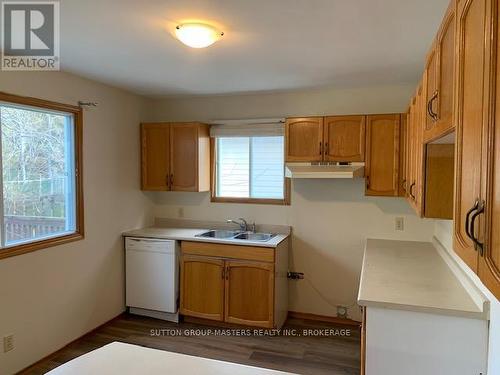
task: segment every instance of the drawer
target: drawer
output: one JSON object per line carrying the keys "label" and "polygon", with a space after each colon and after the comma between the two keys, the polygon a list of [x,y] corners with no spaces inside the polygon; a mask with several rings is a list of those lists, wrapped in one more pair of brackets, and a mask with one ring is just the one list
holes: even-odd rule
{"label": "drawer", "polygon": [[196,255],[214,257],[234,259],[259,261],[263,262],[274,263],[275,257],[275,249],[271,248],[225,244],[197,242],[182,241],[181,246],[182,254]]}

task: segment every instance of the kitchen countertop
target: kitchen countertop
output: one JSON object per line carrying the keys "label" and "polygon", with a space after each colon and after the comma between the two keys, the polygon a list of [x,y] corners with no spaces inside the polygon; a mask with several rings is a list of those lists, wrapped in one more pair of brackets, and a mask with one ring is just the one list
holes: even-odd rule
{"label": "kitchen countertop", "polygon": [[481,319],[487,319],[487,313],[483,307],[476,304],[471,296],[439,254],[433,243],[429,242],[400,241],[368,239],[366,245],[362,269],[358,298],[358,304],[363,306],[414,311]]}
{"label": "kitchen countertop", "polygon": [[274,248],[289,236],[289,234],[277,234],[276,236],[265,242],[261,241],[255,241],[231,239],[203,238],[197,237],[195,236],[211,229],[189,228],[175,228],[153,227],[127,231],[121,234],[126,237],[158,238],[165,239],[187,241],[227,244],[249,246]]}

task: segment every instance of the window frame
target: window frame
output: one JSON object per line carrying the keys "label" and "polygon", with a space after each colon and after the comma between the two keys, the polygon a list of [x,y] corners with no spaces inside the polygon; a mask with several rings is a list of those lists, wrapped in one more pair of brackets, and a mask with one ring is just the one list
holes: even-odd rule
{"label": "window frame", "polygon": [[284,199],[260,198],[251,198],[229,197],[220,197],[216,196],[217,170],[216,171],[217,159],[217,146],[216,138],[212,137],[210,139],[210,163],[211,169],[210,173],[211,177],[210,181],[211,187],[211,202],[218,203],[231,203],[254,204],[281,205],[291,205],[291,179],[286,177],[284,179]]}
{"label": "window frame", "polygon": [[75,230],[73,233],[65,234],[59,236],[55,235],[51,237],[24,243],[11,245],[0,248],[0,260],[6,258],[52,247],[75,241],[84,239],[84,215],[83,192],[83,145],[82,141],[83,133],[83,113],[81,107],[36,98],[20,96],[3,92],[0,92],[0,102],[31,107],[39,108],[43,110],[49,110],[72,114],[74,119],[74,135],[75,191]]}

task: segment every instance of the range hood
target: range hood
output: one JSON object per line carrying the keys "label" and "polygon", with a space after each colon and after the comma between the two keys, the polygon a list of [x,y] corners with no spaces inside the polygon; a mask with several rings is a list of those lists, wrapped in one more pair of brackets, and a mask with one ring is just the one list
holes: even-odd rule
{"label": "range hood", "polygon": [[327,179],[349,179],[361,177],[364,177],[364,163],[287,163],[285,167],[285,176],[294,179],[314,179],[318,178]]}

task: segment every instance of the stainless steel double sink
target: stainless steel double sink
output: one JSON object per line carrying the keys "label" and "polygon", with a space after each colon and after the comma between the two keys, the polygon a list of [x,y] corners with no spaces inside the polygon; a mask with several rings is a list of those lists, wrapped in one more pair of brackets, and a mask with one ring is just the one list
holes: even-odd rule
{"label": "stainless steel double sink", "polygon": [[259,233],[239,231],[223,230],[210,230],[208,231],[194,236],[196,237],[203,238],[225,239],[230,240],[240,240],[249,241],[266,242],[277,235],[276,234],[270,233]]}

